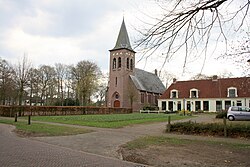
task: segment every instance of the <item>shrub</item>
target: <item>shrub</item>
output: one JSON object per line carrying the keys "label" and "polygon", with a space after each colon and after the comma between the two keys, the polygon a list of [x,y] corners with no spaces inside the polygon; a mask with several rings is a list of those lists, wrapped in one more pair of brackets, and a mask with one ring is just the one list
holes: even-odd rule
{"label": "shrub", "polygon": [[[171,124],[171,132],[176,132],[184,134],[200,134],[205,135],[220,136],[224,136],[224,125],[219,123],[210,123],[206,124],[200,123],[195,123],[190,121],[188,122],[181,122],[173,124]],[[227,126],[227,133],[229,137],[239,137],[250,138],[250,125],[238,124],[232,124]]]}
{"label": "shrub", "polygon": [[192,112],[188,110],[181,110],[180,112],[179,110],[179,115],[184,116],[182,115],[187,115],[191,116],[192,114]]}
{"label": "shrub", "polygon": [[174,114],[180,112],[178,111],[165,111],[165,114]]}
{"label": "shrub", "polygon": [[156,106],[145,106],[144,105],[143,110],[148,110],[153,111],[154,110],[158,110],[158,107]]}
{"label": "shrub", "polygon": [[227,117],[227,112],[225,111],[221,111],[217,113],[216,118],[222,118]]}

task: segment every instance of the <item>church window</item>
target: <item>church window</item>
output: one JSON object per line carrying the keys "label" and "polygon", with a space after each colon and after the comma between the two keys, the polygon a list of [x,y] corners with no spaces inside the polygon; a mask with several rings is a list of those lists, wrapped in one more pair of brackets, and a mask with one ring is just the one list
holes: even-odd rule
{"label": "church window", "polygon": [[129,58],[127,58],[127,69],[129,69]]}
{"label": "church window", "polygon": [[159,96],[157,95],[155,95],[155,104],[159,103],[158,102],[158,100]]}
{"label": "church window", "polygon": [[152,98],[151,94],[148,94],[148,103],[151,104],[152,102]]}
{"label": "church window", "polygon": [[116,58],[114,58],[113,61],[113,66],[112,66],[114,70],[116,67]]}
{"label": "church window", "polygon": [[141,93],[141,103],[144,103],[144,93]]}
{"label": "church window", "polygon": [[117,82],[118,84],[117,78],[116,76],[115,81],[115,85],[117,88]]}
{"label": "church window", "polygon": [[121,57],[119,57],[118,60],[118,68],[121,68]]}
{"label": "church window", "polygon": [[130,63],[130,70],[133,70],[133,60],[131,58]]}

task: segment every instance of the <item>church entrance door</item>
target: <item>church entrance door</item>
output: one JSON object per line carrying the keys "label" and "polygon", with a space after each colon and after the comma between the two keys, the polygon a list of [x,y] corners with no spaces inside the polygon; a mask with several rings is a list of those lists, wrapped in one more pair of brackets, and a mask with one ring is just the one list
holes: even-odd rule
{"label": "church entrance door", "polygon": [[119,108],[120,106],[120,101],[119,100],[115,100],[114,102],[114,106],[115,108]]}

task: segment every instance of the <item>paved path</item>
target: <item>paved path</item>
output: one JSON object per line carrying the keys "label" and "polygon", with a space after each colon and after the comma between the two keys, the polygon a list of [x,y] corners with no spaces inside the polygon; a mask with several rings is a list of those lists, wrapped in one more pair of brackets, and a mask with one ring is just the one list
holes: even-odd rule
{"label": "paved path", "polygon": [[[224,138],[207,137],[201,136],[184,135],[168,134],[164,133],[166,127],[166,123],[165,122],[161,123],[157,123],[138,125],[123,127],[125,128],[113,129],[101,128],[85,127],[83,128],[95,130],[95,132],[90,133],[71,136],[49,137],[37,137],[33,138],[33,139],[52,144],[69,148],[76,150],[83,151],[96,154],[117,158],[122,158],[117,151],[121,145],[125,144],[130,141],[142,136],[153,135],[157,136],[162,135],[170,137],[201,140],[221,141],[222,142],[246,143],[250,144],[250,140],[244,140]],[[188,120],[199,122],[211,122],[215,121],[214,115],[200,115],[197,117],[191,118]],[[186,120],[179,120],[182,121],[188,121]]]}
{"label": "paved path", "polygon": [[[0,124],[0,167],[16,167],[42,166],[64,167],[74,166],[81,167],[79,166],[98,167],[115,167],[119,166],[128,167],[135,167],[144,166],[138,164],[122,161],[118,159],[110,158],[92,154],[75,150],[68,148],[62,147],[24,138],[17,137],[13,132],[10,131],[14,129],[14,126],[8,125]],[[74,143],[74,141],[71,142]]]}
{"label": "paved path", "polygon": [[[153,135],[161,135],[171,137],[182,138],[187,139],[206,140],[239,143],[245,143],[250,144],[250,140],[223,138],[209,137],[186,135],[166,134],[164,132],[166,128],[166,122],[158,123],[128,126],[123,128],[115,129],[100,128],[77,126],[80,127],[94,130],[94,132],[70,136],[50,137],[35,137],[27,139],[16,137],[12,132],[11,134],[9,128],[2,132],[2,128],[9,125],[1,125],[0,143],[0,164],[4,164],[1,162],[7,162],[11,163],[4,166],[27,166],[27,163],[32,164],[29,166],[66,166],[70,165],[71,166],[135,166],[135,164],[125,162],[118,160],[122,158],[117,151],[121,145],[142,136]],[[199,115],[198,117],[190,118],[189,120],[199,122],[215,122],[214,115]],[[69,125],[59,124],[57,125],[70,126],[76,126],[74,125]],[[36,162],[39,165],[31,165]],[[102,155],[101,156],[93,155],[94,154]],[[103,158],[105,157],[113,157],[111,158]],[[8,150],[7,152],[1,150]],[[179,120],[182,121],[188,121],[186,120]]]}

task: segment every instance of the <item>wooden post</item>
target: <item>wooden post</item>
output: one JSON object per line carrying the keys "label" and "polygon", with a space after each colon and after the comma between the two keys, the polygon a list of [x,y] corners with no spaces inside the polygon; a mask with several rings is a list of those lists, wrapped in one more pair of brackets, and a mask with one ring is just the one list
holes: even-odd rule
{"label": "wooden post", "polygon": [[223,117],[223,121],[224,129],[224,137],[227,137],[227,128],[226,121],[226,117]]}
{"label": "wooden post", "polygon": [[28,118],[28,125],[32,124],[31,123],[31,115],[29,115]]}
{"label": "wooden post", "polygon": [[17,113],[15,113],[15,122],[17,122]]}
{"label": "wooden post", "polygon": [[171,129],[171,123],[170,125],[171,119],[169,115],[168,117],[168,121],[167,128],[167,132],[170,133]]}

